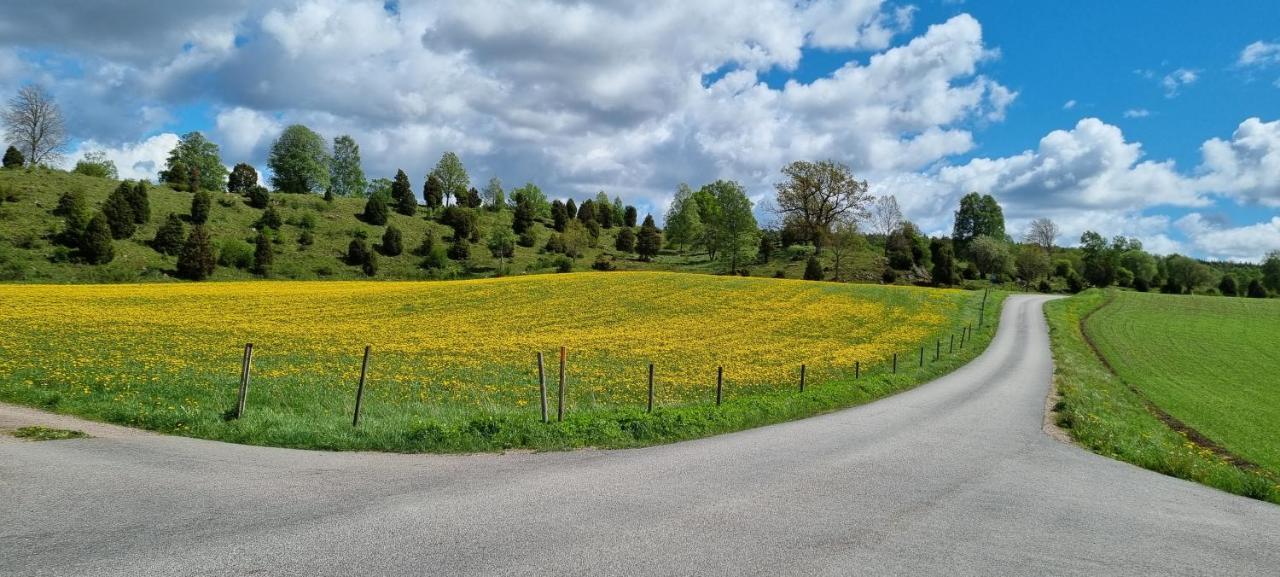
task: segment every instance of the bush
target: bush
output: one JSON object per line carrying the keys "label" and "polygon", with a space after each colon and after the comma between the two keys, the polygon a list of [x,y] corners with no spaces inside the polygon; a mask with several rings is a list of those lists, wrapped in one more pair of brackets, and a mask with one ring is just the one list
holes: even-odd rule
{"label": "bush", "polygon": [[201,190],[193,194],[190,212],[190,220],[193,224],[200,225],[205,224],[208,220],[211,209],[211,195],[206,191]]}
{"label": "bush", "polygon": [[558,273],[567,273],[572,272],[573,265],[573,261],[567,257],[563,256],[558,259],[556,267]]}
{"label": "bush", "polygon": [[464,261],[468,259],[470,254],[469,244],[465,238],[456,237],[456,232],[455,237],[448,250],[447,254],[450,259],[457,261]]}
{"label": "bush", "polygon": [[616,267],[610,258],[603,253],[599,253],[592,265],[592,269],[599,271],[613,271]]}
{"label": "bush", "polygon": [[88,211],[86,200],[82,192],[78,190],[65,193],[61,196],[53,213],[64,217],[65,225],[59,239],[61,243],[67,246],[77,246],[89,223],[91,217]]}
{"label": "bush", "polygon": [[1140,292],[1149,292],[1151,287],[1149,282],[1146,278],[1140,277],[1134,278],[1133,287],[1134,289]]}
{"label": "bush", "polygon": [[422,268],[430,270],[439,270],[447,268],[450,264],[446,249],[442,244],[435,244],[430,246],[423,255],[424,258],[421,264]]}
{"label": "bush", "polygon": [[279,230],[283,224],[283,220],[273,205],[266,209],[263,214],[257,222],[256,227],[260,229],[267,228],[274,230]]}
{"label": "bush", "polygon": [[260,231],[255,242],[255,250],[253,260],[252,272],[256,274],[264,277],[269,275],[273,262],[273,254],[270,241],[264,231]]}
{"label": "bush", "polygon": [[198,225],[193,227],[180,253],[177,264],[178,274],[184,278],[197,281],[206,279],[212,274],[216,266],[215,258],[208,233],[203,225]]}
{"label": "bush", "polygon": [[136,224],[132,204],[128,197],[132,195],[130,183],[122,182],[107,198],[102,208],[102,212],[106,218],[111,231],[112,239],[123,239],[130,238],[136,230]]}
{"label": "bush", "polygon": [[114,257],[114,252],[111,233],[107,218],[103,213],[99,212],[89,222],[79,244],[80,257],[89,264],[104,264],[110,262]]}
{"label": "bush", "polygon": [[819,281],[823,279],[823,272],[822,267],[816,256],[810,256],[806,265],[804,273],[804,280]]}
{"label": "bush", "polygon": [[170,213],[163,224],[159,228],[151,243],[152,248],[161,254],[170,255],[175,255],[179,253],[186,237],[186,230],[182,220],[178,215]]}
{"label": "bush", "polygon": [[635,250],[637,239],[635,234],[631,228],[623,227],[618,234],[615,243],[615,248],[619,251],[626,253],[630,253]]}
{"label": "bush", "polygon": [[1250,281],[1247,290],[1247,296],[1250,298],[1267,298],[1268,294],[1260,279],[1255,278]]}
{"label": "bush", "polygon": [[781,279],[787,278],[786,277],[786,273],[785,269],[777,269],[774,274],[774,278]]}
{"label": "bush", "polygon": [[370,252],[361,266],[362,272],[367,276],[371,277],[377,275],[378,266],[377,255],[371,252]]}
{"label": "bush", "polygon": [[797,261],[804,260],[815,255],[816,253],[816,246],[805,244],[795,244],[787,247],[785,251],[788,259],[792,261]]}
{"label": "bush", "polygon": [[1236,278],[1232,275],[1228,274],[1223,276],[1219,284],[1218,289],[1222,295],[1231,297],[1238,296],[1238,288]]}
{"label": "bush", "polygon": [[1042,279],[1039,283],[1038,288],[1039,292],[1044,293],[1052,293],[1052,287],[1047,279]]}
{"label": "bush", "polygon": [[363,238],[355,238],[349,244],[345,259],[346,263],[353,266],[361,266],[369,258],[370,252],[366,243]]}
{"label": "bush", "polygon": [[520,234],[517,241],[520,246],[528,248],[535,246],[537,243],[537,236],[533,229],[531,228]]}
{"label": "bush", "polygon": [[9,146],[6,151],[3,157],[3,168],[8,169],[21,168],[25,163],[24,155],[14,146]]}
{"label": "bush", "polygon": [[133,211],[134,221],[137,224],[144,224],[150,221],[150,208],[148,191],[148,187],[146,181],[139,180],[131,188],[127,197]]}
{"label": "bush", "polygon": [[885,284],[892,284],[896,282],[897,278],[897,273],[892,267],[886,266],[882,274],[882,282]]}
{"label": "bush", "polygon": [[363,212],[361,215],[362,220],[370,224],[379,226],[387,224],[389,213],[386,199],[382,194],[376,193],[367,201]]}
{"label": "bush", "polygon": [[252,166],[245,163],[238,163],[233,168],[228,178],[227,188],[229,193],[244,195],[249,194],[255,189],[261,189],[265,191],[266,189],[258,185],[258,173]]}
{"label": "bush", "polygon": [[223,240],[219,248],[217,259],[217,264],[228,267],[232,267],[242,269],[248,269],[252,267],[253,263],[254,246],[242,240],[233,238],[229,238]]}
{"label": "bush", "polygon": [[550,253],[563,253],[565,249],[561,235],[557,233],[552,233],[544,247],[543,252]]}
{"label": "bush", "polygon": [[403,250],[402,239],[402,235],[399,229],[394,226],[388,226],[383,235],[380,250],[384,255],[393,257],[402,254]]}
{"label": "bush", "polygon": [[248,189],[247,198],[249,206],[260,209],[265,209],[270,203],[270,192],[264,186],[254,186]]}
{"label": "bush", "polygon": [[477,216],[473,210],[456,205],[452,205],[447,208],[441,213],[440,222],[450,227],[454,230],[453,239],[469,239],[478,234]]}
{"label": "bush", "polygon": [[1078,293],[1084,290],[1084,277],[1073,271],[1066,277],[1068,291],[1072,293]]}
{"label": "bush", "polygon": [[300,246],[304,247],[308,247],[314,244],[314,233],[309,229],[304,229],[298,238],[298,242]]}

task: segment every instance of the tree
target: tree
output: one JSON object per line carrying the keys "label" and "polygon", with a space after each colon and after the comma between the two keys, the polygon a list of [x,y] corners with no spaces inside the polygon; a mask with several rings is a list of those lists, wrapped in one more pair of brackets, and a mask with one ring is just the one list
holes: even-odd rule
{"label": "tree", "polygon": [[823,274],[822,267],[816,255],[810,255],[806,264],[803,277],[804,280],[817,281],[822,280]]}
{"label": "tree", "polygon": [[3,157],[3,168],[10,169],[20,168],[26,163],[23,155],[15,146],[9,145]]}
{"label": "tree", "polygon": [[1247,293],[1248,298],[1267,298],[1267,291],[1261,280],[1257,278],[1252,278],[1248,286]]}
{"label": "tree", "polygon": [[1039,246],[1046,252],[1051,252],[1060,233],[1058,225],[1048,218],[1039,218],[1032,221],[1024,237],[1025,242]]}
{"label": "tree", "polygon": [[471,187],[467,190],[465,202],[460,203],[469,208],[477,209],[483,207],[483,202],[479,192],[475,187]]}
{"label": "tree", "polygon": [[1261,267],[1263,275],[1261,282],[1264,287],[1272,292],[1280,292],[1280,250],[1273,250],[1266,255]]}
{"label": "tree", "polygon": [[697,243],[704,237],[703,223],[700,217],[700,208],[698,202],[693,198],[694,193],[686,184],[681,184],[668,210],[665,220],[667,240],[680,248]]}
{"label": "tree", "polygon": [[910,270],[915,264],[913,253],[913,243],[906,233],[905,227],[900,226],[889,234],[885,242],[885,254],[890,269],[903,270]]}
{"label": "tree", "polygon": [[597,196],[593,204],[596,212],[596,220],[605,229],[611,228],[616,224],[622,224],[619,222],[615,224],[613,207],[608,197],[605,192],[600,191]]}
{"label": "tree", "polygon": [[1015,264],[1018,275],[1028,286],[1045,277],[1050,273],[1051,265],[1047,252],[1043,249],[1043,245],[1034,244],[1020,246],[1015,259]]}
{"label": "tree", "polygon": [[624,227],[619,232],[615,240],[615,249],[624,253],[630,253],[635,251],[637,238],[632,228]]}
{"label": "tree", "polygon": [[1135,248],[1120,253],[1118,257],[1119,266],[1131,272],[1133,277],[1132,286],[1140,290],[1144,287],[1150,287],[1158,273],[1158,266],[1155,258],[1140,248]]}
{"label": "tree", "polygon": [[234,194],[247,195],[254,187],[258,186],[258,173],[254,167],[245,163],[238,163],[233,168],[228,178],[227,191]]}
{"label": "tree", "polygon": [[200,131],[185,133],[171,151],[166,162],[166,167],[159,175],[162,182],[168,183],[178,190],[187,190],[193,192],[200,190],[221,191],[225,189],[227,172],[221,160],[218,145],[209,140]]}
{"label": "tree", "polygon": [[[69,142],[61,110],[50,94],[38,85],[30,84],[21,88],[15,96],[10,99],[2,117],[7,140],[19,149],[22,156],[31,167],[57,163]],[[10,167],[10,156],[6,153],[5,166]]]}
{"label": "tree", "polygon": [[268,229],[279,230],[283,224],[283,220],[279,213],[276,211],[274,206],[269,206],[264,212],[257,222],[255,226],[260,229]]}
{"label": "tree", "polygon": [[75,189],[62,194],[52,214],[64,217],[65,224],[64,229],[60,236],[60,242],[67,246],[78,246],[91,218],[85,197],[82,191]]}
{"label": "tree", "polygon": [[785,180],[776,185],[777,191],[776,203],[780,213],[800,224],[808,239],[818,248],[823,246],[833,224],[841,220],[854,220],[869,216],[867,208],[872,198],[867,192],[867,182],[857,180],[847,165],[830,160],[817,162],[795,161],[782,169]]}
{"label": "tree", "polygon": [[501,181],[497,176],[493,176],[489,180],[484,189],[482,195],[483,202],[492,210],[499,210],[506,206],[506,198]]}
{"label": "tree", "polygon": [[264,209],[268,207],[270,203],[270,194],[267,188],[259,185],[255,185],[249,189],[247,201],[250,207]]}
{"label": "tree", "polygon": [[349,244],[345,258],[346,264],[354,266],[361,266],[368,261],[371,254],[367,245],[363,238],[358,237],[352,239]]}
{"label": "tree", "polygon": [[1015,267],[1007,245],[1001,240],[987,236],[980,236],[971,241],[970,251],[974,262],[977,266],[980,274],[989,276],[994,275],[1009,276],[1014,273]]}
{"label": "tree", "polygon": [[583,223],[592,222],[596,222],[596,213],[594,201],[590,199],[586,200],[579,206],[576,219]]}
{"label": "tree", "polygon": [[428,176],[434,175],[439,179],[446,206],[451,198],[462,199],[466,197],[470,181],[464,166],[456,154],[452,152],[445,152],[435,167]]}
{"label": "tree", "polygon": [[211,209],[211,195],[206,191],[202,190],[195,193],[192,198],[190,213],[190,220],[193,224],[200,225],[206,223],[209,217]]}
{"label": "tree", "polygon": [[127,195],[133,214],[135,224],[144,224],[150,221],[150,205],[147,185],[146,181],[141,180],[134,183],[130,189]]}
{"label": "tree", "polygon": [[768,263],[781,248],[779,232],[775,229],[765,229],[760,231],[760,239],[759,246],[757,250],[757,260],[761,263]]}
{"label": "tree", "polygon": [[637,223],[638,213],[636,207],[628,205],[624,207],[623,216],[623,226],[630,228],[634,228]]}
{"label": "tree", "polygon": [[531,229],[534,222],[534,209],[532,204],[527,198],[521,197],[517,204],[513,215],[512,224],[512,228],[516,234],[522,234]]}
{"label": "tree", "polygon": [[80,258],[90,264],[104,264],[110,262],[114,257],[114,250],[112,242],[112,236],[108,220],[105,214],[98,212],[87,224],[84,232],[81,236],[78,248]]}
{"label": "tree", "polygon": [[512,231],[505,227],[495,227],[491,232],[487,242],[487,247],[494,258],[500,261],[513,259],[515,254],[516,238]]}
{"label": "tree", "polygon": [[301,194],[306,193],[321,193],[330,186],[330,158],[325,141],[320,135],[304,125],[295,124],[287,127],[273,144],[269,154],[268,165],[272,173],[272,186],[280,192]]}
{"label": "tree", "polygon": [[212,274],[216,266],[216,261],[208,232],[205,226],[199,224],[193,226],[179,254],[177,265],[177,271],[181,277],[196,281],[204,280]]}
{"label": "tree", "polygon": [[387,199],[383,194],[378,193],[371,196],[366,202],[361,218],[367,223],[378,226],[385,225],[389,217],[389,213]]}
{"label": "tree", "polygon": [[270,240],[263,230],[259,232],[255,240],[255,248],[253,264],[251,270],[253,273],[264,277],[269,276],[273,262],[273,254]]}
{"label": "tree", "polygon": [[662,244],[662,237],[651,215],[647,215],[642,225],[638,236],[635,250],[643,260],[648,261],[658,254]]}
{"label": "tree", "polygon": [[699,220],[702,224],[702,234],[698,242],[707,252],[709,258],[713,260],[718,256],[721,246],[719,235],[718,224],[721,210],[712,185],[704,185],[690,197],[697,207]]}
{"label": "tree", "polygon": [[152,248],[163,255],[177,255],[181,249],[187,233],[182,219],[176,214],[170,213],[163,224],[159,227],[151,243]]}
{"label": "tree", "polygon": [[377,274],[378,266],[378,261],[376,253],[369,252],[361,267],[363,273],[367,276],[372,277]]}
{"label": "tree", "polygon": [[758,227],[752,211],[752,204],[747,197],[743,188],[735,181],[718,180],[702,189],[710,191],[714,196],[716,207],[716,216],[711,225],[721,257],[728,256],[729,272],[737,274],[740,263],[754,260],[757,243]]}
{"label": "tree", "polygon": [[1175,254],[1165,258],[1166,278],[1166,292],[1177,294],[1191,293],[1203,287],[1210,286],[1214,278],[1212,269],[1202,263],[1188,257]]}
{"label": "tree", "polygon": [[931,273],[932,281],[935,286],[947,286],[954,285],[957,280],[954,259],[954,253],[951,240],[943,238],[936,238],[931,240],[930,247],[933,267]]}
{"label": "tree", "polygon": [[[333,139],[333,153],[329,168],[329,184],[327,190],[336,196],[360,196],[366,193],[367,181],[361,165],[361,160],[359,146],[350,135],[341,135]],[[407,176],[405,186],[408,186]],[[411,191],[408,196],[412,197]]]}
{"label": "tree", "polygon": [[576,218],[578,210],[574,200],[570,198],[565,202],[566,213],[569,220],[572,220]]}
{"label": "tree", "polygon": [[115,163],[107,157],[105,152],[101,151],[91,151],[84,154],[81,160],[79,160],[71,172],[83,175],[114,180],[118,180],[118,172]]}
{"label": "tree", "polygon": [[403,250],[402,233],[396,226],[392,225],[386,228],[382,237],[382,241],[379,248],[381,253],[386,256],[393,257],[402,254]]}
{"label": "tree", "polygon": [[1236,279],[1232,274],[1224,274],[1221,280],[1218,287],[1221,294],[1225,296],[1238,296],[1238,287]]}
{"label": "tree", "polygon": [[455,236],[448,250],[447,255],[450,259],[457,261],[464,261],[470,258],[470,247],[465,237],[458,237],[455,232]]}
{"label": "tree", "polygon": [[409,179],[403,170],[398,170],[393,181],[390,195],[395,204],[398,213],[408,216],[412,216],[416,213],[417,207],[417,200],[413,193]]}
{"label": "tree", "polygon": [[975,238],[982,236],[1003,240],[1006,235],[1002,209],[992,195],[980,195],[974,191],[961,198],[959,210],[955,214],[955,220],[952,238],[957,255],[969,256],[969,245]]}
{"label": "tree", "polygon": [[129,199],[132,194],[132,186],[128,181],[120,183],[117,187],[106,199],[101,209],[108,222],[113,240],[130,238],[134,233],[137,225],[133,211],[133,206]]}
{"label": "tree", "polygon": [[833,267],[833,278],[836,282],[841,281],[842,266],[846,261],[848,256],[856,252],[865,245],[865,240],[859,232],[855,223],[847,220],[840,220],[833,225],[829,238],[828,246],[834,258]]}
{"label": "tree", "polygon": [[444,197],[444,186],[439,176],[434,173],[428,175],[424,183],[423,193],[425,205],[432,210],[438,209],[443,205]]}
{"label": "tree", "polygon": [[565,204],[557,198],[551,205],[551,212],[553,223],[553,229],[558,232],[563,232],[569,218]]}
{"label": "tree", "polygon": [[902,225],[903,216],[898,203],[893,195],[885,195],[876,199],[872,207],[871,220],[873,231],[887,238],[892,233]]}

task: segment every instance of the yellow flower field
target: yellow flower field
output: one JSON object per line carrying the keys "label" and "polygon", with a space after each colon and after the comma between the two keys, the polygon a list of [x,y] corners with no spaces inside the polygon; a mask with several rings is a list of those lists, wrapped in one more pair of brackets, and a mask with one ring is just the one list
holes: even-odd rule
{"label": "yellow flower field", "polygon": [[[374,348],[366,396],[371,411],[426,407],[436,410],[523,410],[537,413],[536,351],[546,354],[548,382],[554,396],[557,348],[568,347],[570,408],[644,404],[647,363],[656,363],[659,405],[707,401],[713,393],[716,366],[724,366],[727,396],[795,386],[800,364],[807,364],[810,384],[848,376],[854,362],[882,366],[895,351],[906,354],[938,335],[958,330],[958,312],[974,298],[970,292],[683,274],[634,272],[527,276],[448,282],[262,282],[86,286],[0,285],[0,398],[61,405],[80,399],[102,405],[93,412],[111,420],[172,423],[174,429],[229,408],[234,400],[244,342],[256,344],[249,413],[260,407],[336,415],[348,411],[364,344]],[[128,406],[140,414],[122,418],[111,406]]]}

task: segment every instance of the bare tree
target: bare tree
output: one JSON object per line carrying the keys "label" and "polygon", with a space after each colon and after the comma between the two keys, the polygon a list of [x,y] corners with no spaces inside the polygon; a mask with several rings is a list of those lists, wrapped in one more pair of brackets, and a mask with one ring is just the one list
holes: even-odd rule
{"label": "bare tree", "polygon": [[26,85],[13,97],[9,100],[7,109],[3,113],[4,127],[9,141],[22,150],[26,155],[27,162],[32,166],[51,163],[59,160],[68,143],[63,116],[58,106],[50,94],[38,85]]}
{"label": "bare tree", "polygon": [[1048,218],[1040,218],[1032,221],[1024,238],[1025,241],[1039,246],[1047,252],[1051,251],[1060,233],[1058,225]]}
{"label": "bare tree", "polygon": [[776,185],[778,210],[784,217],[800,224],[816,246],[821,247],[825,236],[829,234],[832,224],[840,220],[853,220],[868,217],[867,207],[872,198],[867,192],[867,182],[856,180],[847,165],[830,160],[815,163],[804,161],[793,162],[781,170],[786,179]]}
{"label": "bare tree", "polygon": [[887,237],[899,228],[903,221],[903,216],[895,197],[891,195],[886,195],[875,199],[872,209],[871,223],[874,231]]}

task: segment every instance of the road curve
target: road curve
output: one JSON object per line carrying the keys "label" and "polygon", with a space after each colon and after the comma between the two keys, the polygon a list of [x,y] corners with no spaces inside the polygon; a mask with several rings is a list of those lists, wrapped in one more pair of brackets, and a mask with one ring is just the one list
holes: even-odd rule
{"label": "road curve", "polygon": [[[0,576],[63,575],[639,575],[1277,575],[1280,570],[1280,508],[1146,471],[1055,441],[1042,431],[1043,409],[1052,371],[1042,296],[1014,296],[1007,301],[998,334],[984,355],[949,376],[879,402],[819,417],[684,443],[635,450],[465,456],[338,454],[243,446],[98,428],[96,438],[53,442],[0,441]],[[0,426],[32,415],[21,409],[2,407]]]}

